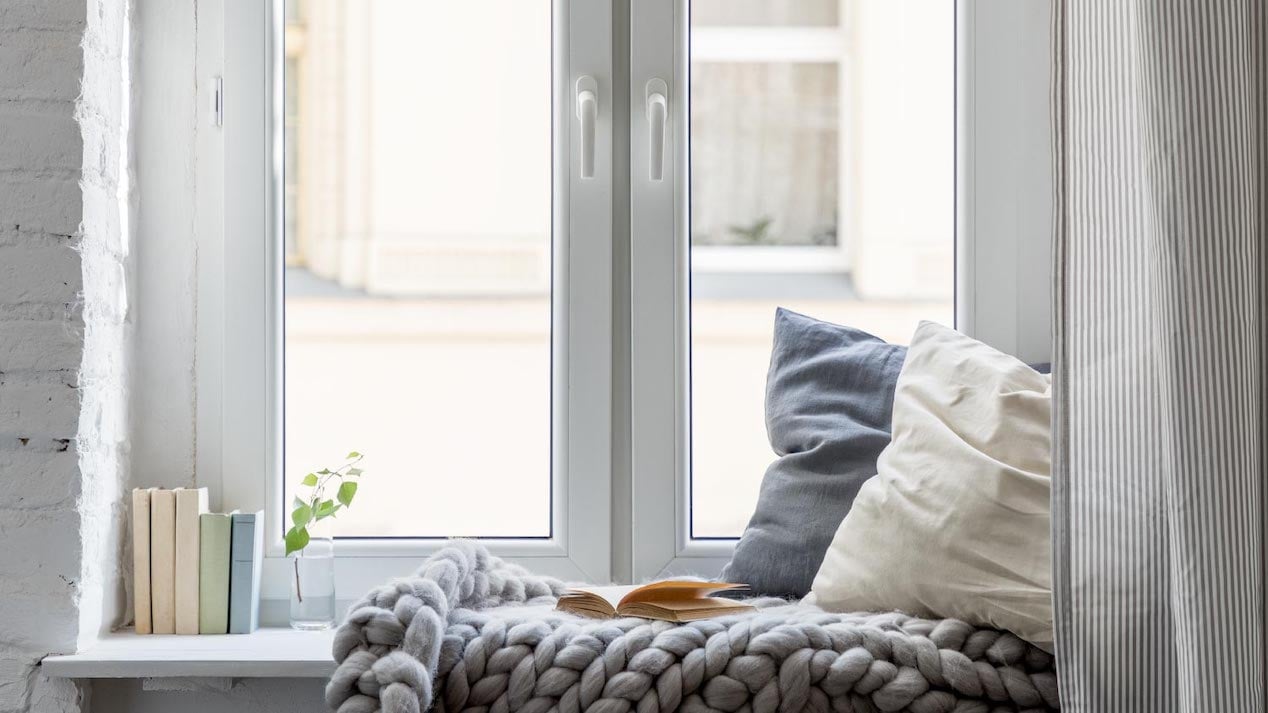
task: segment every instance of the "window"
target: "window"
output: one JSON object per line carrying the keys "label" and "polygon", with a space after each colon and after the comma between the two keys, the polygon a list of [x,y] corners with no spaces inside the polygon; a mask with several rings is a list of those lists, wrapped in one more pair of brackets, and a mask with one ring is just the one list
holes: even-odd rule
{"label": "window", "polygon": [[[976,17],[941,0],[654,0],[628,4],[628,16],[612,17],[610,4],[555,0],[416,3],[399,0],[227,0],[223,150],[226,226],[223,244],[200,247],[200,307],[223,315],[200,339],[222,343],[223,363],[200,365],[200,392],[218,395],[200,406],[199,465],[223,474],[223,506],[266,510],[273,559],[280,556],[289,484],[352,448],[367,452],[365,488],[339,522],[345,597],[403,568],[393,557],[418,557],[449,535],[487,538],[495,551],[557,576],[594,580],[642,578],[680,569],[704,574],[722,565],[751,514],[770,453],[764,429],[763,401],[774,308],[784,306],[904,342],[921,318],[951,323],[1005,340],[1047,306],[1042,295],[1009,300],[1013,311],[993,311],[1000,255],[1032,259],[1048,236],[1042,223],[1019,239],[975,210],[993,189],[992,141],[974,122],[984,106],[1007,118],[1005,96],[970,59]],[[266,566],[265,592],[285,596],[284,571],[271,586]],[[1027,197],[1045,196],[1046,185],[1024,184]],[[1026,282],[1014,276],[1007,289],[1022,294]],[[1033,85],[1038,70],[1015,76]]]}
{"label": "window", "polygon": [[[633,571],[709,570],[724,562],[753,510],[762,476],[773,455],[766,443],[763,406],[773,315],[777,305],[869,330],[891,341],[904,342],[920,320],[957,321],[956,166],[956,7],[940,0],[784,2],[694,2],[633,8],[631,31],[635,72],[670,77],[678,92],[674,119],[691,130],[668,141],[676,171],[662,183],[632,181],[632,353],[633,482],[634,518]],[[657,151],[642,113],[633,112],[631,163],[637,165]]]}
{"label": "window", "polygon": [[[511,0],[447,3],[228,0],[226,7],[224,162],[226,202],[223,268],[210,274],[223,304],[224,363],[214,377],[224,384],[218,418],[209,417],[202,448],[223,474],[222,506],[265,510],[271,559],[280,558],[290,488],[306,473],[355,449],[365,452],[365,486],[338,522],[338,551],[347,557],[350,592],[401,566],[383,558],[418,557],[450,535],[488,538],[499,552],[532,559],[537,569],[571,579],[609,579],[611,392],[611,133],[606,129],[593,136],[593,175],[582,180],[576,168],[582,147],[573,92],[560,90],[582,73],[595,77],[595,96],[611,117],[611,13],[593,4]],[[266,563],[265,591],[285,591]]]}

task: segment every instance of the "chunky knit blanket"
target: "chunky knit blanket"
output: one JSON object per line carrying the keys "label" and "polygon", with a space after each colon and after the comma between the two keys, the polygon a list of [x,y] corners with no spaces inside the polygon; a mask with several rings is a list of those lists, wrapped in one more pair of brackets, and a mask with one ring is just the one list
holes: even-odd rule
{"label": "chunky knit blanket", "polygon": [[956,620],[922,620],[898,614],[831,614],[813,606],[774,600],[752,600],[758,611],[681,624],[636,619],[594,620],[551,611],[564,584],[503,561],[471,541],[453,541],[423,564],[415,575],[377,588],[355,604],[336,634],[333,653],[338,666],[326,688],[326,701],[338,713],[457,711],[596,713],[666,713],[670,711],[742,711],[755,713],[912,711],[916,713],[993,713],[1059,709],[1052,656],[1008,633],[976,628]]}

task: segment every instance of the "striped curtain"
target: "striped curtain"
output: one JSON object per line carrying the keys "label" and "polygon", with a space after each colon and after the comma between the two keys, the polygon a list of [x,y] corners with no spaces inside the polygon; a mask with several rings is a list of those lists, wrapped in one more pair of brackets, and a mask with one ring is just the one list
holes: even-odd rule
{"label": "striped curtain", "polygon": [[1054,128],[1056,160],[1055,317],[1054,594],[1063,709],[1076,712],[1265,711],[1265,546],[1268,438],[1268,114],[1267,0],[1054,0]]}

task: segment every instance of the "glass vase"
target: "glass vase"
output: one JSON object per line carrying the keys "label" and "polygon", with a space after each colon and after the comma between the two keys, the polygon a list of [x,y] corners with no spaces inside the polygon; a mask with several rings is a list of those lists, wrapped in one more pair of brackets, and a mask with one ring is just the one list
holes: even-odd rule
{"label": "glass vase", "polygon": [[292,628],[300,630],[324,630],[334,626],[336,602],[334,570],[334,538],[328,534],[318,535],[314,534],[305,548],[292,554],[289,566],[289,577],[291,581],[290,624]]}

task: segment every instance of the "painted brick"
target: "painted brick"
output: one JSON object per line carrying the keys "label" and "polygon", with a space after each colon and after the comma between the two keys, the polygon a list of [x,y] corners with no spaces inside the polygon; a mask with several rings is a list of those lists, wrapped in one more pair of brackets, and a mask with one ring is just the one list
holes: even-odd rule
{"label": "painted brick", "polygon": [[118,57],[128,39],[126,35],[128,28],[129,18],[126,11],[121,11],[125,6],[122,0],[87,0],[88,7],[87,20],[85,31],[85,44],[111,56]]}
{"label": "painted brick", "polygon": [[0,73],[0,93],[15,98],[33,98],[72,101],[79,95],[83,61],[83,53],[80,47],[80,33],[75,30],[8,29],[3,32],[0,41],[0,66],[6,69]]}
{"label": "painted brick", "polygon": [[123,254],[126,249],[121,226],[121,214],[117,190],[112,186],[108,187],[85,182],[83,189],[83,241],[81,245],[85,252],[92,250],[100,254],[94,256],[94,264],[101,262],[100,258],[109,258],[117,260],[117,256]]}
{"label": "painted brick", "polygon": [[83,28],[86,22],[86,3],[82,0],[5,0],[0,6],[0,26],[11,28],[26,28],[74,30]]}
{"label": "painted brick", "polygon": [[0,222],[10,229],[50,233],[60,235],[72,235],[76,233],[82,216],[82,198],[78,177],[41,178],[18,175],[6,175],[0,182]]}
{"label": "painted brick", "polygon": [[0,104],[0,136],[5,137],[0,143],[0,169],[78,170],[82,166],[83,149],[80,131],[69,106],[60,111],[24,106],[20,103]]}
{"label": "painted brick", "polygon": [[[79,531],[79,515],[73,508],[61,509],[22,509],[0,510],[0,530],[6,544],[0,551],[0,571],[6,572],[6,598],[26,592],[35,595],[43,591],[52,599],[56,598],[59,590],[73,594],[74,583],[78,578],[80,560]],[[67,585],[46,589],[58,581],[62,581]]]}
{"label": "painted brick", "polygon": [[80,402],[78,389],[63,383],[46,383],[30,384],[8,377],[0,383],[0,433],[12,433],[21,437],[32,438],[49,437],[70,439],[76,436],[80,412]]}
{"label": "painted brick", "polygon": [[78,619],[73,591],[75,587],[55,578],[55,583],[51,585],[60,588],[43,594],[34,591],[20,594],[5,593],[6,607],[14,607],[13,611],[27,611],[26,616],[10,616],[0,617],[0,638],[15,649],[35,653],[41,657],[48,653],[73,650],[78,624]]}
{"label": "painted brick", "polygon": [[[128,36],[127,0],[0,0],[0,470],[5,485],[0,491],[0,681],[0,713],[78,712],[86,708],[85,687],[41,676],[34,663],[48,653],[72,650],[116,611],[123,513],[120,507],[126,475],[121,423],[125,408],[122,317],[126,312],[122,201],[117,189],[126,165],[126,69],[121,62]],[[95,379],[87,399],[78,387],[81,371]],[[99,342],[88,364],[85,343],[94,328]]]}
{"label": "painted brick", "polygon": [[72,370],[79,367],[82,355],[83,326],[76,321],[41,321],[9,320],[0,322],[0,373],[31,370],[42,371]]}
{"label": "painted brick", "polygon": [[89,709],[90,689],[87,682],[72,681],[65,679],[52,679],[36,674],[31,685],[29,709],[32,713],[78,713]]}
{"label": "painted brick", "polygon": [[0,302],[68,302],[74,300],[82,288],[82,269],[80,255],[68,245],[49,247],[30,247],[15,245],[0,248]]}
{"label": "painted brick", "polygon": [[[118,194],[112,177],[119,175],[118,171],[120,158],[113,144],[117,139],[109,134],[105,119],[97,114],[82,115],[79,121],[83,145],[80,159],[85,180],[84,190],[86,194],[95,190],[112,198]],[[94,214],[91,206],[85,206],[84,214],[90,216]]]}
{"label": "painted brick", "polygon": [[67,446],[66,450],[49,452],[23,448],[15,450],[9,449],[0,450],[0,472],[6,473],[4,489],[0,489],[0,509],[45,508],[56,506],[71,507],[80,491],[78,454]]}
{"label": "painted brick", "polygon": [[33,661],[27,658],[10,658],[0,657],[0,711],[11,711],[22,710],[29,700],[30,680],[34,665]]}

